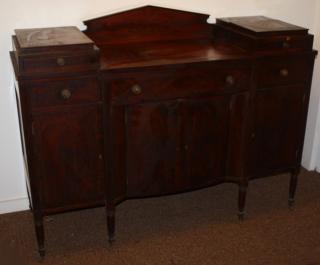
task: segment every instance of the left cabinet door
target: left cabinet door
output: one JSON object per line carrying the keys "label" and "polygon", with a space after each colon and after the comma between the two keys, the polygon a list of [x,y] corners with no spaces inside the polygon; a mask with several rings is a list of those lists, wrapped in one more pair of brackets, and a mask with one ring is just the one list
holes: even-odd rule
{"label": "left cabinet door", "polygon": [[126,114],[127,116],[127,181],[127,195],[131,197],[157,195],[169,193],[179,190],[179,183],[174,183],[179,173],[179,141],[178,136],[179,122],[177,118],[177,113],[178,101],[174,101],[142,103],[128,106]]}
{"label": "left cabinet door", "polygon": [[91,206],[103,202],[105,185],[103,175],[103,142],[101,105],[76,107],[62,109],[52,112],[44,112],[33,114],[33,132],[34,150],[36,165],[36,174],[41,187],[39,187],[42,207],[47,210],[66,210]]}

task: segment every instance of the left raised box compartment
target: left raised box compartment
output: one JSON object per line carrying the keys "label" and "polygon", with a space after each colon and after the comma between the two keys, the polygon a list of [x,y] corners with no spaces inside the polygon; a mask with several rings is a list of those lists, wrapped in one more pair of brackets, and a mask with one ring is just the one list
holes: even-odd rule
{"label": "left raised box compartment", "polygon": [[14,50],[10,53],[16,79],[15,86],[24,158],[26,164],[28,193],[33,214],[40,257],[45,256],[43,217],[49,215],[72,210],[101,206],[105,203],[104,151],[103,109],[101,87],[99,81],[99,50],[91,39],[75,27],[60,27],[56,28],[25,29],[15,30],[15,34],[12,38]]}

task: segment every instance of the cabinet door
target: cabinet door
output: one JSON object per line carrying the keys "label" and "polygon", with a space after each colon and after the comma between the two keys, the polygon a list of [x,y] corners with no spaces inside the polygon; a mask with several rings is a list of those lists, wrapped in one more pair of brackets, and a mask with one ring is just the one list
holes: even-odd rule
{"label": "cabinet door", "polygon": [[256,95],[255,108],[255,141],[253,153],[253,162],[252,166],[253,172],[253,177],[257,177],[275,173],[279,171],[288,169],[297,165],[297,156],[301,137],[301,130],[303,115],[303,104],[305,87],[301,86],[289,86],[287,87],[279,87],[258,91]]}
{"label": "cabinet door", "polygon": [[91,107],[69,108],[64,111],[34,114],[33,120],[35,154],[36,158],[37,176],[40,180],[41,186],[41,202],[44,208],[49,209],[69,209],[80,207],[89,206],[103,201],[103,197],[105,187],[103,179],[102,142],[102,131],[101,110],[99,106]]}
{"label": "cabinet door", "polygon": [[183,141],[182,145],[184,160],[185,170],[181,177],[181,185],[186,189],[201,187],[215,183],[220,182],[225,175],[226,157],[228,133],[229,96],[215,96],[217,97],[200,100],[184,100],[180,106],[180,114],[182,117],[182,129]]}
{"label": "cabinet door", "polygon": [[126,111],[127,129],[127,196],[140,196],[157,195],[172,192],[175,188],[173,182],[177,176],[179,168],[177,156],[178,136],[177,101],[170,101],[166,102],[142,103],[128,106]]}

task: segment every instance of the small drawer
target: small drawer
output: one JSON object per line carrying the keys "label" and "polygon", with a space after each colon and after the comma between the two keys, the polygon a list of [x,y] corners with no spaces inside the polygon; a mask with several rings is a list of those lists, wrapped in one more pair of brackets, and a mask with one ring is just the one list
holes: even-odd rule
{"label": "small drawer", "polygon": [[191,64],[186,66],[174,67],[170,67],[170,69],[148,69],[137,72],[123,73],[119,75],[115,74],[114,80],[110,81],[111,97],[112,102],[119,104],[124,104],[137,103],[142,101],[165,100],[179,98],[197,97],[228,93],[239,91],[248,90],[250,85],[250,64],[244,62],[241,64],[233,63],[232,67],[222,64]]}
{"label": "small drawer", "polygon": [[298,35],[296,36],[278,36],[271,38],[272,37],[257,38],[256,43],[256,50],[259,51],[271,50],[278,51],[305,50],[312,50],[313,42],[313,36],[311,35],[304,35],[300,36]]}
{"label": "small drawer", "polygon": [[58,55],[52,56],[19,56],[19,71],[23,74],[35,75],[47,73],[52,74],[74,72],[94,70],[98,68],[98,54],[95,52],[92,53],[88,53],[71,56]]}
{"label": "small drawer", "polygon": [[87,77],[85,78],[71,79],[67,79],[56,81],[32,82],[31,89],[31,102],[32,108],[40,108],[45,107],[66,105],[79,104],[83,104],[95,102],[101,100],[101,93],[98,82],[97,78],[93,77]]}
{"label": "small drawer", "polygon": [[303,84],[308,82],[313,63],[311,58],[307,56],[289,56],[285,57],[276,57],[265,59],[260,59],[258,66],[258,74],[257,78],[258,88],[296,84]]}

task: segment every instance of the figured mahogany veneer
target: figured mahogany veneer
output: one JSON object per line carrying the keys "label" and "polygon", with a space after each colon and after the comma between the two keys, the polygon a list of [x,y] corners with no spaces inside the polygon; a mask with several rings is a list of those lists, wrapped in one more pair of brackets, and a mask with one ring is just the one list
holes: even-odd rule
{"label": "figured mahogany veneer", "polygon": [[314,60],[316,52],[312,50],[313,36],[309,34],[307,29],[264,17],[223,18],[212,24],[207,23],[208,15],[150,6],[139,8],[86,21],[87,28],[83,33],[73,27],[18,30],[13,38],[13,50],[11,56],[17,80],[16,91],[19,113],[24,156],[28,171],[28,189],[31,207],[33,211],[40,256],[44,255],[44,239],[43,216],[70,210],[105,205],[110,243],[114,240],[115,226],[115,209],[117,204],[129,198],[164,195],[187,191],[227,182],[233,182],[239,186],[238,202],[239,218],[243,219],[247,185],[249,180],[279,173],[291,173],[289,193],[289,205],[293,203],[301,159]]}

